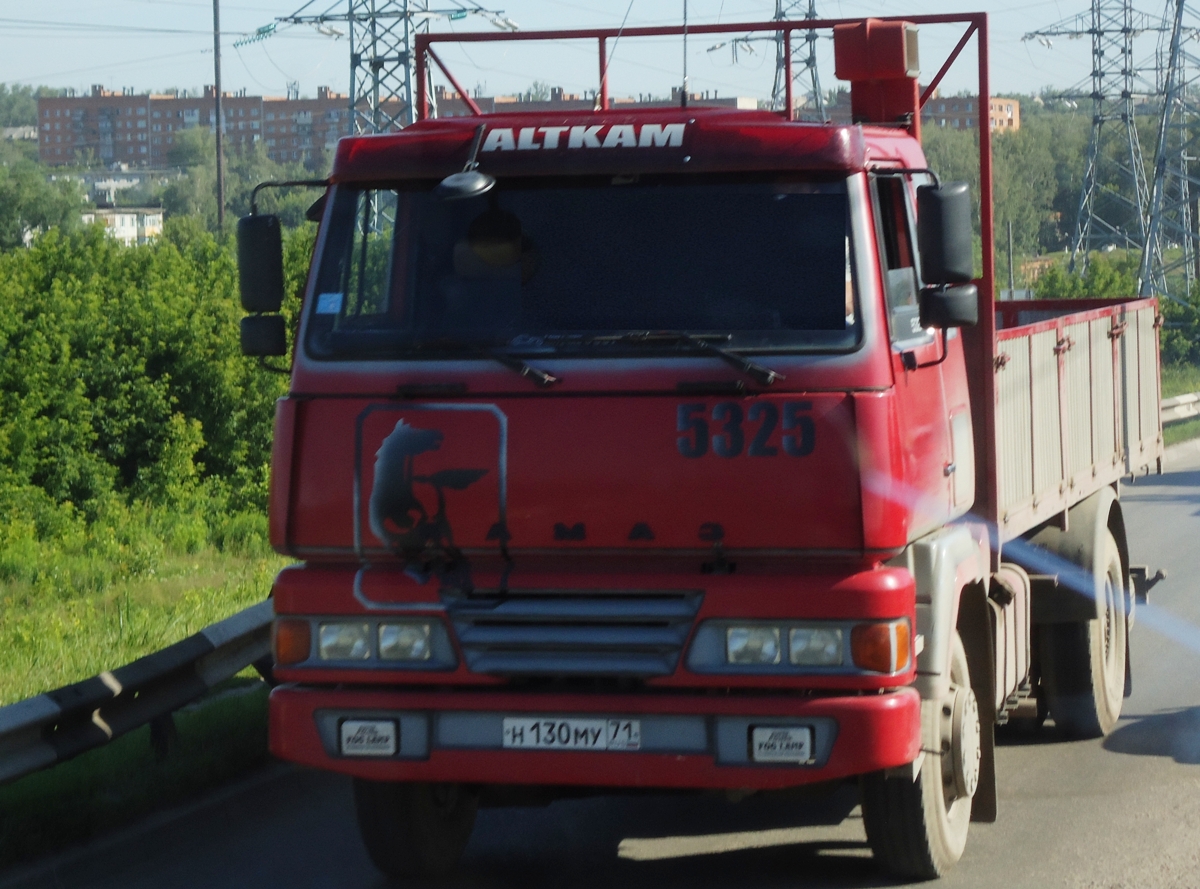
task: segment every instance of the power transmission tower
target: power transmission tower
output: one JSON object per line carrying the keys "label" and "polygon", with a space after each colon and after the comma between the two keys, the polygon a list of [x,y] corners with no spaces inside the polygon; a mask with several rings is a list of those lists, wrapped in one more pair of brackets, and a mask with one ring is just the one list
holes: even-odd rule
{"label": "power transmission tower", "polygon": [[1157,133],[1156,157],[1150,197],[1147,240],[1139,271],[1139,295],[1158,296],[1183,301],[1189,296],[1200,273],[1200,235],[1197,231],[1197,199],[1200,195],[1200,131],[1200,103],[1197,91],[1200,87],[1200,59],[1187,49],[1194,44],[1198,33],[1195,13],[1184,0],[1168,0],[1170,35],[1163,80],[1164,100]]}
{"label": "power transmission tower", "polygon": [[1092,45],[1091,92],[1080,96],[1092,100],[1092,125],[1084,177],[1072,241],[1072,269],[1085,270],[1089,252],[1109,245],[1144,250],[1147,238],[1150,195],[1135,117],[1137,96],[1152,97],[1159,94],[1158,79],[1153,83],[1144,80],[1134,60],[1134,41],[1141,33],[1164,31],[1163,20],[1135,10],[1129,0],[1093,0],[1089,12],[1025,35],[1024,40],[1037,39],[1049,46],[1050,38],[1090,36]]}
{"label": "power transmission tower", "polygon": [[350,43],[350,114],[353,133],[376,133],[398,130],[414,121],[415,90],[429,89],[429,84],[416,84],[415,38],[417,34],[427,32],[432,22],[439,19],[453,21],[479,14],[500,27],[516,30],[516,25],[502,16],[501,11],[488,10],[469,0],[452,0],[445,6],[435,7],[427,0],[345,0],[344,11],[334,11],[342,3],[336,3],[320,14],[303,14],[316,0],[311,0],[293,15],[279,18],[279,22],[314,26],[330,36],[342,36],[334,26],[341,24],[347,26]]}
{"label": "power transmission tower", "polygon": [[[817,34],[815,30],[806,31],[802,46],[793,44],[791,48],[793,78],[797,80],[808,72],[817,120],[823,121],[825,117],[824,99],[819,79],[816,56]],[[775,39],[777,61],[772,93],[772,109],[783,110],[786,103],[787,79],[787,60],[784,36],[781,31]],[[784,21],[798,18],[817,19],[815,0],[776,0],[774,21]]]}

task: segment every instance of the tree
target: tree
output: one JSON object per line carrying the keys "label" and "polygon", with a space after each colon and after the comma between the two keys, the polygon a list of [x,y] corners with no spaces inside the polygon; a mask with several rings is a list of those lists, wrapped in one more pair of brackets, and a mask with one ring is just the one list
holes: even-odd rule
{"label": "tree", "polygon": [[[185,175],[173,181],[162,193],[162,205],[168,217],[195,216],[202,219],[209,230],[215,231],[217,226],[215,136],[207,129],[191,129],[177,135],[170,162],[185,166]],[[251,191],[260,182],[311,179],[315,175],[302,164],[280,164],[270,159],[262,143],[256,143],[240,152],[231,152],[226,156],[225,175],[226,210],[235,217],[249,214]],[[297,227],[305,221],[304,213],[316,196],[305,189],[264,189],[259,196],[259,211],[278,214],[286,227]]]}
{"label": "tree", "polygon": [[42,166],[27,160],[20,160],[10,165],[0,165],[0,250],[21,246],[29,234],[55,227],[66,229],[77,228],[84,198],[78,182],[61,177],[48,182]]}
{"label": "tree", "polygon": [[535,80],[525,92],[520,97],[525,101],[548,101],[551,97],[552,92],[549,84],[545,82]]}
{"label": "tree", "polygon": [[59,95],[61,91],[45,87],[32,87],[13,84],[11,87],[0,82],[0,127],[37,126],[37,97]]}

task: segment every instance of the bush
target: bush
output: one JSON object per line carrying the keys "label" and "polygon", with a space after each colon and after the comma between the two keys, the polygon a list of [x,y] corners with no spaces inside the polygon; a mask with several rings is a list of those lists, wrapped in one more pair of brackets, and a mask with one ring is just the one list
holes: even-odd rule
{"label": "bush", "polygon": [[[48,590],[101,590],[116,579],[152,574],[164,553],[193,553],[211,543],[238,553],[266,553],[266,502],[274,401],[286,391],[286,378],[263,369],[239,353],[235,250],[230,240],[216,238],[194,219],[169,220],[162,238],[150,246],[124,247],[95,227],[73,232],[49,231],[28,248],[0,253],[0,512],[0,580]],[[286,244],[287,279],[294,295],[302,285],[313,237],[311,224],[290,234]],[[294,319],[298,301],[293,298],[285,311]]]}

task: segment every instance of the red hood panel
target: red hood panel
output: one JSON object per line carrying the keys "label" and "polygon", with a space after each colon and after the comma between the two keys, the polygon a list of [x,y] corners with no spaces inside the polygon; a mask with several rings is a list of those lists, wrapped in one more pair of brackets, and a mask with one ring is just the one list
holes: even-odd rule
{"label": "red hood panel", "polygon": [[511,551],[559,549],[664,549],[847,550],[861,547],[862,524],[851,398],[842,394],[783,395],[743,399],[655,397],[540,397],[454,402],[378,402],[360,399],[319,399],[302,402],[298,418],[288,533],[290,548],[303,555],[355,550],[363,555],[454,546],[466,550],[495,550],[505,538]]}

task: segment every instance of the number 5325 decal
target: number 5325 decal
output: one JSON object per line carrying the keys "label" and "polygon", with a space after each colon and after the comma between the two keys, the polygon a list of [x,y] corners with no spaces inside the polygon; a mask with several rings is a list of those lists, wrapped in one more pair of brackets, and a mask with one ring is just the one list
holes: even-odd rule
{"label": "number 5325 decal", "polygon": [[[815,424],[811,413],[813,405],[811,401],[793,401],[780,404],[766,401],[755,401],[746,411],[739,402],[718,402],[709,410],[705,403],[681,403],[677,409],[677,446],[680,454],[687,458],[701,458],[711,450],[717,457],[732,458],[746,454],[753,457],[773,457],[781,453],[795,458],[810,455],[815,447]],[[782,437],[775,439],[775,430],[780,424],[782,412]]]}

